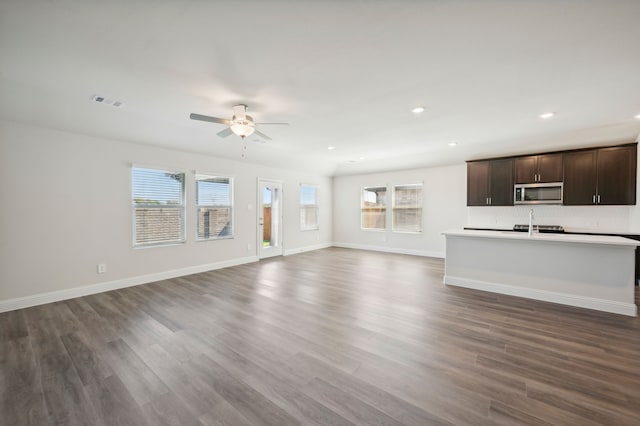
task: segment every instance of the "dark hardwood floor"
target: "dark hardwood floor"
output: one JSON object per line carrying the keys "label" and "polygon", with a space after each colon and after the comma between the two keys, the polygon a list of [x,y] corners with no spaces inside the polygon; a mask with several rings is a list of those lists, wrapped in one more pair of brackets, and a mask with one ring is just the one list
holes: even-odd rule
{"label": "dark hardwood floor", "polygon": [[334,425],[361,424],[368,425],[495,424],[640,425],[640,319],[443,286],[442,281],[444,262],[436,259],[332,248],[194,275],[16,311],[0,314],[0,424],[5,425],[50,424],[213,425]]}

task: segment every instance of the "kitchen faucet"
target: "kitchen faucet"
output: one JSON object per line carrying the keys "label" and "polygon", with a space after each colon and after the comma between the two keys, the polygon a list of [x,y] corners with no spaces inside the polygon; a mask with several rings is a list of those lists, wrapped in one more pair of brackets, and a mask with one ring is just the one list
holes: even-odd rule
{"label": "kitchen faucet", "polygon": [[532,208],[529,213],[529,217],[528,236],[530,236],[530,238],[533,234],[533,230],[534,212]]}

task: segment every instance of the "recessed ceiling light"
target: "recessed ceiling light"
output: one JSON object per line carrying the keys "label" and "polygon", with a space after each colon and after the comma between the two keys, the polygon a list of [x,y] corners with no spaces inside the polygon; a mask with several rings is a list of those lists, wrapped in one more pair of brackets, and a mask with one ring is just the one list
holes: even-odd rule
{"label": "recessed ceiling light", "polygon": [[422,113],[425,109],[425,108],[421,106],[417,106],[419,107],[416,107],[411,110],[414,114],[418,114]]}
{"label": "recessed ceiling light", "polygon": [[635,116],[636,119],[640,119],[640,114],[639,114]]}
{"label": "recessed ceiling light", "polygon": [[540,114],[540,116],[539,117],[543,119],[547,119],[551,118],[555,116],[555,112],[548,112],[546,113]]}
{"label": "recessed ceiling light", "polygon": [[453,147],[458,145],[458,143],[456,142],[451,142],[447,144],[449,145],[447,146]]}
{"label": "recessed ceiling light", "polygon": [[366,158],[364,157],[359,157],[359,160],[363,160]]}
{"label": "recessed ceiling light", "polygon": [[328,146],[327,149],[330,150],[334,150],[337,149],[333,146]]}

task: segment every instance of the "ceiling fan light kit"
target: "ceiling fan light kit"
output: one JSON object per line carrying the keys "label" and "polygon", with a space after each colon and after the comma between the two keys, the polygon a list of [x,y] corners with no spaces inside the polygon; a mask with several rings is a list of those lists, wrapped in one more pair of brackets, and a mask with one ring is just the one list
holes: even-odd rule
{"label": "ceiling fan light kit", "polygon": [[242,138],[249,136],[254,133],[255,129],[255,125],[251,116],[246,115],[244,119],[239,119],[235,116],[233,116],[230,126],[231,131]]}

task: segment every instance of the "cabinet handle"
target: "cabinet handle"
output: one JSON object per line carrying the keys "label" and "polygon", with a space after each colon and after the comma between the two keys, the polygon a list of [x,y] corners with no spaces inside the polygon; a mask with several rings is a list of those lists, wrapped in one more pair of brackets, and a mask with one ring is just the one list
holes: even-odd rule
{"label": "cabinet handle", "polygon": [[599,194],[597,197],[597,204],[600,204],[601,200],[601,198]]}
{"label": "cabinet handle", "polygon": [[539,183],[541,180],[541,175],[539,174],[537,175],[538,179],[537,179]]}
{"label": "cabinet handle", "polygon": [[489,199],[487,196],[485,199],[485,204],[488,205],[489,203]]}
{"label": "cabinet handle", "polygon": [[489,205],[493,204],[492,203],[492,199],[493,198],[489,197]]}
{"label": "cabinet handle", "polygon": [[594,194],[592,198],[592,204],[596,204],[596,195]]}

